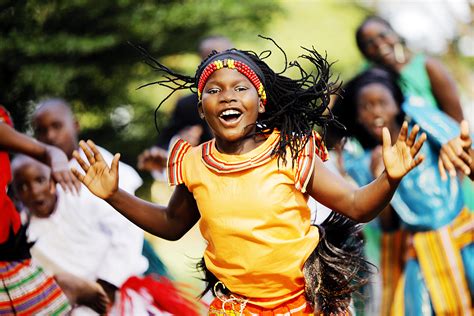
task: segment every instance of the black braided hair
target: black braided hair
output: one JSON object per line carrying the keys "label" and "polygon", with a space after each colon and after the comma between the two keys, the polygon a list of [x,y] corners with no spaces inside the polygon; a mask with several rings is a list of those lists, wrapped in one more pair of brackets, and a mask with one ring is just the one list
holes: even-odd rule
{"label": "black braided hair", "polygon": [[315,310],[315,314],[334,315],[341,315],[348,310],[353,295],[360,294],[359,289],[368,282],[369,276],[375,267],[364,259],[363,250],[363,242],[361,232],[363,226],[336,212],[332,212],[330,216],[318,227],[320,232],[320,240],[317,247],[305,262],[303,270],[305,279],[305,292],[307,300]]}
{"label": "black braided hair", "polygon": [[[284,55],[285,61],[283,72],[275,73],[263,60],[271,55],[271,51],[265,51],[258,55],[254,51],[235,50],[245,55],[255,63],[264,77],[262,79],[267,97],[266,112],[260,115],[257,125],[257,133],[269,133],[274,129],[278,129],[281,135],[279,143],[273,151],[285,164],[287,149],[290,149],[292,164],[296,161],[299,152],[303,149],[316,125],[321,127],[324,135],[329,122],[335,121],[334,117],[328,107],[331,95],[336,94],[339,87],[336,80],[331,83],[330,62],[313,48],[303,48],[305,52],[299,58],[307,60],[315,67],[315,71],[307,72],[298,61],[288,62],[285,52],[271,38],[260,37],[272,41]],[[198,75],[207,64],[208,60],[218,53],[214,51],[205,59],[201,63],[198,67],[194,77],[178,74],[159,62],[141,47],[137,47],[144,57],[146,63],[156,70],[165,73],[165,78],[139,86],[140,88],[156,84],[172,89],[171,93],[161,101],[155,111],[155,124],[158,109],[175,91],[188,89],[197,94]],[[291,67],[296,67],[300,74],[300,79],[291,79],[282,74]]]}
{"label": "black braided hair", "polygon": [[346,128],[344,132],[344,136],[355,137],[360,143],[364,149],[371,149],[380,144],[380,140],[376,139],[370,134],[366,130],[357,120],[357,100],[361,89],[367,85],[374,83],[378,83],[383,85],[389,89],[396,103],[400,109],[400,113],[396,119],[401,125],[405,115],[401,108],[404,98],[400,85],[399,75],[395,72],[389,69],[381,67],[373,67],[361,73],[348,82],[343,88],[342,91],[336,100],[332,110],[338,121],[343,124]]}

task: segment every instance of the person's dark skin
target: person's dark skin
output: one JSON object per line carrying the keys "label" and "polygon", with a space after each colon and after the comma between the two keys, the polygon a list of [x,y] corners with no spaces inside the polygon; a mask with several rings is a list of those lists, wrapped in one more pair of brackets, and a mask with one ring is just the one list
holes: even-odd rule
{"label": "person's dark skin", "polygon": [[[380,121],[385,126],[387,126],[390,134],[395,135],[404,128],[398,124],[396,117],[400,114],[400,109],[392,95],[389,89],[382,84],[376,83],[371,83],[361,88],[358,94],[358,99],[356,103],[357,109],[357,116],[356,120],[365,128],[370,135],[380,143],[384,142],[380,126],[374,122]],[[383,231],[390,232],[397,230],[400,226],[400,219],[391,205],[387,205],[378,216],[381,227]],[[373,178],[377,178],[383,172],[384,164],[382,156],[381,145],[372,149],[370,168]]]}
{"label": "person's dark skin", "polygon": [[92,309],[100,315],[105,315],[110,304],[110,300],[103,288],[98,282],[94,282],[77,277],[69,273],[62,272],[54,275],[55,280],[61,288],[72,305],[83,305]]}
{"label": "person's dark skin", "polygon": [[443,180],[447,180],[447,171],[452,177],[456,176],[456,170],[459,170],[466,175],[470,177],[471,180],[474,180],[474,150],[472,147],[472,140],[469,133],[469,126],[467,121],[463,121],[461,124],[461,130],[459,136],[449,141],[441,146],[439,159],[438,162],[438,166]]}
{"label": "person's dark skin", "polygon": [[72,154],[74,150],[78,149],[78,135],[80,131],[79,124],[70,108],[61,100],[52,99],[41,102],[33,115],[32,124],[36,138],[40,141],[57,147],[63,150],[66,154],[69,160],[72,159]]}
{"label": "person's dark skin", "polygon": [[[167,149],[168,144],[173,137],[177,136],[195,146],[202,142],[210,139],[210,132],[205,121],[196,122],[195,119],[199,119],[196,112],[198,100],[196,96],[187,96],[179,100],[172,114],[170,123],[161,131],[158,142],[158,146],[153,146],[141,153],[138,157],[138,161],[137,166],[139,170],[150,171],[162,171],[166,164],[168,154]],[[220,52],[234,47],[228,38],[221,36],[213,36],[202,39],[197,50],[202,61],[214,50]],[[196,99],[194,103],[190,109],[188,101]]]}
{"label": "person's dark skin", "polygon": [[[423,157],[414,158],[421,147],[426,136],[421,137],[415,141],[418,130],[416,128],[409,134],[405,123],[393,147],[388,130],[384,130],[384,140],[383,153],[386,170],[372,183],[361,188],[348,184],[344,179],[328,170],[319,158],[315,159],[314,171],[308,186],[308,193],[319,201],[332,209],[360,222],[370,221],[385,207],[395,191],[402,177],[422,161]],[[109,168],[91,140],[79,143],[86,155],[88,162],[81,159],[77,152],[73,153],[86,175],[73,168],[74,174],[96,195],[105,200],[127,218],[145,230],[164,239],[175,240],[183,236],[201,217],[194,197],[183,184],[177,186],[167,206],[161,206],[140,199],[129,194],[118,188],[118,163],[120,155],[116,154]],[[255,132],[255,123],[259,114],[266,111],[256,90],[247,78],[235,70],[224,68],[213,73],[205,85],[199,110],[210,126],[216,138],[216,146],[219,151],[226,154],[244,154],[258,147],[263,139],[248,136]],[[227,120],[221,116],[230,108],[241,114]]]}
{"label": "person's dark skin", "polygon": [[50,166],[52,170],[52,176],[55,181],[60,184],[63,190],[78,193],[80,189],[80,183],[73,175],[70,171],[68,165],[68,160],[65,154],[58,148],[37,141],[28,136],[18,132],[8,125],[4,123],[0,122],[0,149],[24,154],[32,157]]}
{"label": "person's dark skin", "polygon": [[[399,35],[391,28],[387,25],[375,19],[371,19],[365,23],[361,30],[362,52],[366,58],[376,64],[390,68],[400,73],[400,72],[410,61],[412,54],[403,43]],[[439,61],[431,57],[427,57],[425,65],[431,85],[432,92],[441,110],[460,123],[463,119],[463,113],[460,100],[455,81],[445,66]],[[397,60],[394,47],[399,44],[403,50],[404,60]]]}
{"label": "person's dark skin", "polygon": [[[47,166],[27,156],[19,155],[13,159],[12,164],[13,185],[15,196],[28,210],[32,215],[41,218],[47,218],[54,213],[57,203],[57,193],[55,184],[50,177],[51,171]],[[54,275],[57,282],[68,298],[71,304],[86,305],[101,314],[105,313],[112,299],[108,299],[107,296],[113,296],[111,291],[117,289],[105,282],[93,282],[65,272],[61,272]]]}
{"label": "person's dark skin", "polygon": [[112,306],[114,304],[115,300],[115,294],[118,289],[117,287],[110,283],[104,280],[100,279],[98,279],[97,282],[102,288],[105,292],[108,298],[108,302],[109,306]]}

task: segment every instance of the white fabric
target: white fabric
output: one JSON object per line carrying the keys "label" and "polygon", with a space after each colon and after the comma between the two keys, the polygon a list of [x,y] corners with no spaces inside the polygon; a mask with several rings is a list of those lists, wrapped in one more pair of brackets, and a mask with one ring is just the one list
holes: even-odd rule
{"label": "white fabric", "polygon": [[[58,199],[55,212],[48,218],[44,219],[32,217],[28,231],[30,240],[37,240],[32,250],[32,257],[52,273],[65,271],[92,281],[99,279],[106,281],[118,287],[130,276],[142,274],[148,267],[147,259],[141,255],[143,244],[143,231],[124,217],[103,200],[93,195],[87,188],[83,186],[79,196],[64,192],[58,185],[57,192]],[[124,163],[120,163],[119,170],[120,187],[132,194],[143,182],[134,169]],[[109,165],[113,156],[104,149],[98,148]],[[70,167],[80,168],[77,162],[74,158],[70,163]]]}

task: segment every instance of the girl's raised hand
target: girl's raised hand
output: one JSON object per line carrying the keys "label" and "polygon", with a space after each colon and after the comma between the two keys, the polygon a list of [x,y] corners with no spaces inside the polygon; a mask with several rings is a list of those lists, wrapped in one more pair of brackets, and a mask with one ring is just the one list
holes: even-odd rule
{"label": "girl's raised hand", "polygon": [[115,154],[110,167],[107,164],[95,145],[91,140],[87,140],[87,145],[82,139],[79,143],[87,158],[88,162],[86,162],[82,159],[77,151],[74,151],[73,156],[74,156],[85,173],[84,175],[77,170],[73,168],[72,171],[75,176],[95,195],[103,199],[106,199],[112,196],[118,189],[118,165],[120,154]]}
{"label": "girl's raised hand", "polygon": [[398,181],[410,171],[422,162],[424,158],[423,155],[416,156],[426,139],[426,134],[424,133],[416,140],[417,135],[419,131],[419,126],[415,125],[412,130],[408,138],[407,139],[408,131],[408,124],[405,120],[403,124],[396,142],[392,147],[391,143],[391,139],[389,131],[385,126],[383,129],[383,159],[386,171],[390,179]]}

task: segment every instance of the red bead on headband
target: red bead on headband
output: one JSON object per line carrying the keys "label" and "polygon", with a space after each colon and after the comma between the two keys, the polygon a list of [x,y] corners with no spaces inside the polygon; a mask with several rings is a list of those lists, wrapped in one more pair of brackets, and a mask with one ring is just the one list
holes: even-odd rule
{"label": "red bead on headband", "polygon": [[247,77],[256,89],[260,98],[262,101],[263,105],[265,105],[267,100],[265,91],[264,87],[256,73],[251,69],[248,65],[241,61],[226,58],[222,60],[216,60],[208,64],[202,72],[199,78],[198,85],[198,97],[201,101],[202,92],[207,81],[213,72],[217,70],[221,69],[225,67],[231,69],[235,69]]}

